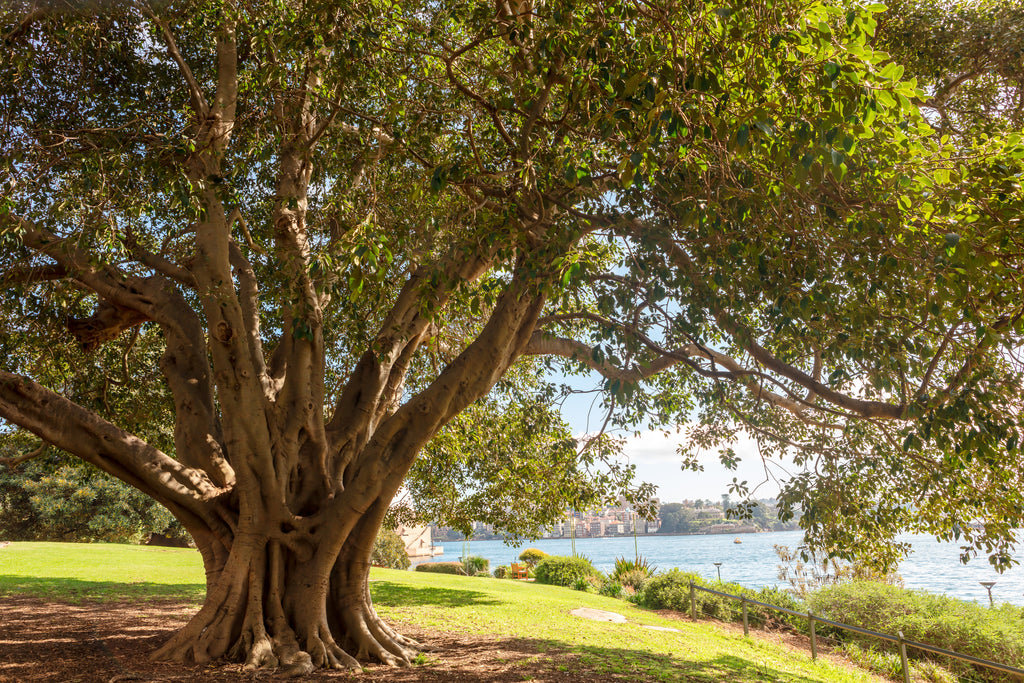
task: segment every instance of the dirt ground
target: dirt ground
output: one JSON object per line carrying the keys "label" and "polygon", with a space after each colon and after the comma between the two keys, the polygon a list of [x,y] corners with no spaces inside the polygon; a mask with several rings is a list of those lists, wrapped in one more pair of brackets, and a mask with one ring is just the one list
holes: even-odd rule
{"label": "dirt ground", "polygon": [[[212,681],[220,683],[278,680],[269,673],[246,674],[239,665],[187,667],[148,661],[148,655],[187,621],[195,606],[167,602],[82,604],[51,603],[32,598],[0,597],[0,683],[28,682],[79,683],[134,681]],[[401,632],[432,648],[425,665],[402,669],[370,665],[362,676],[341,672],[323,672],[305,677],[304,681],[468,682],[555,681],[583,682],[596,680],[580,667],[574,655],[548,650],[540,657],[536,644],[529,641],[424,632],[408,625],[396,624]]]}

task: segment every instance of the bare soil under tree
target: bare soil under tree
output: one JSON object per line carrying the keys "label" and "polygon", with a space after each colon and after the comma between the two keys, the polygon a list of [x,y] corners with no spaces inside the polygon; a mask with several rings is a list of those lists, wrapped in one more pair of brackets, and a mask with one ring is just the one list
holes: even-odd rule
{"label": "bare soil under tree", "polygon": [[[0,683],[28,682],[81,683],[129,681],[214,681],[228,683],[237,681],[278,680],[277,674],[243,672],[241,664],[221,665],[187,665],[149,661],[149,655],[158,648],[197,611],[193,605],[164,601],[69,604],[49,602],[34,598],[0,597]],[[576,656],[547,649],[540,661],[534,641],[447,633],[432,633],[408,624],[397,624],[406,633],[432,649],[425,664],[402,668],[370,664],[363,673],[321,670],[302,678],[307,681],[350,680],[401,682],[408,681],[482,681],[499,683],[514,681],[593,681],[594,675],[581,666]]]}

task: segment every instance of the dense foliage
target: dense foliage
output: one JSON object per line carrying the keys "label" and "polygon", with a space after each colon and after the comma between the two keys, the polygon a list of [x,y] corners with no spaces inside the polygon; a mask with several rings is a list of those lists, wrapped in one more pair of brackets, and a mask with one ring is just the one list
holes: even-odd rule
{"label": "dense foliage", "polygon": [[541,583],[570,587],[574,586],[579,582],[585,582],[589,579],[598,578],[600,574],[588,558],[580,556],[549,556],[541,559],[533,569],[533,575],[536,580]]}
{"label": "dense foliage", "polygon": [[[141,542],[155,532],[182,542],[188,539],[187,533],[168,511],[153,500],[132,487],[106,476],[93,467],[51,452],[23,464],[17,472],[0,467],[0,539],[16,541]],[[0,457],[7,448],[18,444],[20,440],[12,439],[0,446]]]}
{"label": "dense foliage", "polygon": [[[643,605],[657,609],[667,609],[689,613],[691,608],[690,589],[691,582],[695,585],[757,600],[769,604],[793,610],[798,610],[802,604],[787,591],[769,587],[754,590],[732,583],[709,582],[694,573],[673,569],[657,575],[646,582],[638,599]],[[741,602],[702,591],[694,591],[693,595],[699,615],[727,621],[734,621],[742,618],[742,607]],[[799,625],[799,620],[762,607],[750,606],[748,616],[753,623],[763,625],[784,622]]]}
{"label": "dense foliage", "polygon": [[371,554],[370,561],[373,566],[404,570],[409,568],[411,563],[403,540],[393,528],[382,527],[375,541]]}
{"label": "dense foliage", "polygon": [[[909,590],[879,582],[854,581],[821,589],[810,594],[807,603],[816,613],[827,618],[860,627],[892,634],[902,631],[908,639],[1024,669],[1024,609],[1006,603],[992,608],[942,595]],[[1007,675],[949,659],[944,665],[975,680],[1005,680]],[[894,646],[843,632],[835,634],[843,639],[874,647],[890,649]],[[923,656],[910,649],[913,656]]]}
{"label": "dense foliage", "polygon": [[549,556],[549,554],[536,548],[526,548],[519,554],[518,559],[532,568],[536,566],[540,561]]}

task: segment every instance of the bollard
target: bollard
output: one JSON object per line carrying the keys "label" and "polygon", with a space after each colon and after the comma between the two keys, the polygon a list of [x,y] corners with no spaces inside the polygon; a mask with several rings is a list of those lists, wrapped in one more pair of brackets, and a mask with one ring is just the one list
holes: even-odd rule
{"label": "bollard", "polygon": [[816,629],[814,616],[812,612],[808,611],[809,624],[810,628],[810,637],[812,660],[816,661],[817,655]]}
{"label": "bollard", "polygon": [[697,618],[696,611],[695,590],[693,581],[691,579],[690,584],[690,595],[691,617],[694,622]]}
{"label": "bollard", "polygon": [[745,596],[741,596],[744,633],[745,637],[749,636],[748,613],[748,609],[747,602]]}
{"label": "bollard", "polygon": [[898,631],[900,653],[903,679],[904,683],[910,683],[910,675],[907,656],[906,643],[902,630]]}

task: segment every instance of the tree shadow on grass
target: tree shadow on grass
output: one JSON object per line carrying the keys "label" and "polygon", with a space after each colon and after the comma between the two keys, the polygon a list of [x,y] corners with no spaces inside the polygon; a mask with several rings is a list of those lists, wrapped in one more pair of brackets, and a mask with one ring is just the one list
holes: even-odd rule
{"label": "tree shadow on grass", "polygon": [[538,651],[557,668],[562,668],[567,660],[573,660],[572,669],[577,676],[584,672],[594,680],[612,679],[638,681],[684,681],[688,683],[755,682],[788,683],[821,683],[830,680],[823,675],[815,677],[799,673],[779,670],[769,664],[733,655],[723,655],[707,660],[690,660],[681,655],[657,653],[646,650],[635,650],[589,646],[575,646],[559,641],[522,639],[519,644]]}
{"label": "tree shadow on grass", "polygon": [[414,587],[375,579],[370,584],[372,598],[375,604],[394,607],[420,606],[457,607],[473,605],[495,605],[502,604],[501,600],[496,599],[492,596],[478,591],[430,587]]}
{"label": "tree shadow on grass", "polygon": [[121,582],[87,581],[62,577],[31,577],[0,574],[0,596],[6,595],[29,596],[65,602],[94,601],[143,601],[152,599],[196,603],[201,603],[205,596],[206,586],[200,583],[178,584],[169,584],[142,582],[125,583]]}

